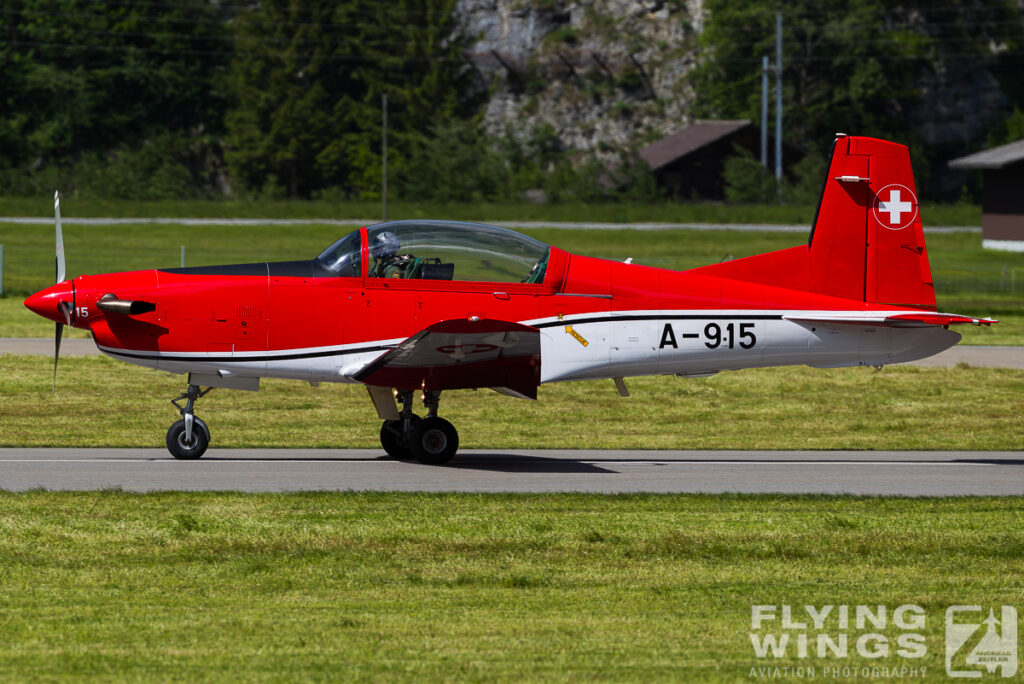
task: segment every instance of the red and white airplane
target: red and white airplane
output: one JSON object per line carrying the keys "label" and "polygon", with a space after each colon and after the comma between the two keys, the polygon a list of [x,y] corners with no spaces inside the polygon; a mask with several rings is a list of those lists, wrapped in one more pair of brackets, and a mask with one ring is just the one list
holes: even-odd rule
{"label": "red and white airplane", "polygon": [[[188,376],[188,391],[174,401],[182,416],[167,432],[167,448],[178,459],[200,458],[210,441],[209,428],[194,413],[196,400],[214,387],[257,390],[262,377],[364,384],[383,423],[379,439],[388,455],[431,463],[446,463],[458,450],[458,432],[437,413],[442,390],[488,387],[521,398],[535,398],[541,383],[611,377],[625,396],[624,377],[659,374],[706,377],[721,370],[800,364],[816,367],[878,366],[928,357],[957,343],[961,336],[947,328],[953,323],[992,324],[994,320],[938,313],[907,147],[887,141],[840,135],[836,140],[809,242],[791,248],[681,272],[576,255],[495,226],[446,221],[393,221],[354,230],[311,260],[124,272],[64,279],[58,211],[58,283],[26,299],[26,307],[57,322],[57,354],[63,324],[90,330],[100,351],[117,359]],[[419,393],[427,413],[422,419],[414,413],[414,393]]]}

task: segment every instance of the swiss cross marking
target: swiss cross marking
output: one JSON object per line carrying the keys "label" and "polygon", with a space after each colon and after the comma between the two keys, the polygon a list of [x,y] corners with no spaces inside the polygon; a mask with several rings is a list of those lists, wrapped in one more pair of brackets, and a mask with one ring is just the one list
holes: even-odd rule
{"label": "swiss cross marking", "polygon": [[889,200],[886,202],[879,202],[879,209],[880,212],[889,214],[889,223],[893,225],[899,225],[901,221],[901,217],[903,213],[909,213],[912,209],[912,203],[907,201],[901,201],[901,191],[897,189],[889,190]]}
{"label": "swiss cross marking", "polygon": [[912,190],[906,186],[898,184],[890,184],[880,189],[876,194],[873,205],[873,212],[876,220],[883,226],[891,230],[900,230],[914,223],[918,214],[917,198]]}

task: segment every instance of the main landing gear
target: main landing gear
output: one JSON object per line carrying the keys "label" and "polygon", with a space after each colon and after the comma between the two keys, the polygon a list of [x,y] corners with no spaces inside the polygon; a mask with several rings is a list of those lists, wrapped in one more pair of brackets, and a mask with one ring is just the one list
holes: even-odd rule
{"label": "main landing gear", "polygon": [[[210,432],[208,426],[201,419],[194,415],[194,408],[196,400],[205,395],[213,388],[209,387],[202,391],[198,385],[189,384],[187,392],[179,397],[171,401],[182,415],[182,419],[171,425],[166,436],[166,445],[170,453],[177,459],[191,460],[200,458],[206,450],[210,441]],[[183,399],[187,400],[183,408],[179,403]]]}
{"label": "main landing gear", "polygon": [[398,391],[397,398],[402,406],[398,420],[384,421],[380,433],[381,445],[390,456],[400,460],[415,459],[425,464],[445,464],[454,457],[459,445],[458,433],[450,422],[437,416],[440,396],[440,391],[428,390],[423,392],[423,403],[427,411],[427,417],[422,419],[413,412],[413,391]]}

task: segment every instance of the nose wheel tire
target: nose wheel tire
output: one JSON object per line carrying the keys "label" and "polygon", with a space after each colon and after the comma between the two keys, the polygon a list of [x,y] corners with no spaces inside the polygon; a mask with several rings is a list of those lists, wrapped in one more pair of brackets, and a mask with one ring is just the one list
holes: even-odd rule
{"label": "nose wheel tire", "polygon": [[[411,456],[408,433],[404,431],[403,419],[383,421],[380,432],[380,443],[388,455],[398,460],[410,460]],[[422,419],[414,413],[410,419],[410,425],[414,426]]]}
{"label": "nose wheel tire", "polygon": [[457,431],[449,421],[436,416],[424,419],[413,426],[409,440],[409,448],[412,456],[424,464],[445,464],[453,458],[459,446],[459,440]]}
{"label": "nose wheel tire", "polygon": [[188,460],[194,460],[199,458],[205,453],[210,441],[210,432],[204,421],[195,416],[193,422],[191,442],[185,439],[185,423],[184,419],[176,421],[169,429],[166,436],[166,445],[172,456],[177,459]]}

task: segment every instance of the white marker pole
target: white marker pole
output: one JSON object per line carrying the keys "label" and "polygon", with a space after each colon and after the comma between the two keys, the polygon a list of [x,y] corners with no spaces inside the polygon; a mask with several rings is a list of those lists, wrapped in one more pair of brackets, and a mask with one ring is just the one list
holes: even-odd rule
{"label": "white marker pole", "polygon": [[387,93],[382,93],[382,209],[383,221],[387,221]]}
{"label": "white marker pole", "polygon": [[769,79],[768,75],[769,69],[769,59],[767,55],[762,56],[762,102],[761,125],[761,162],[763,166],[767,168],[768,160],[767,142],[768,138],[768,134],[767,129],[768,125]]}
{"label": "white marker pole", "polygon": [[777,89],[776,116],[776,133],[775,148],[776,166],[775,170],[777,182],[778,202],[782,204],[782,124],[783,102],[783,85],[782,76],[783,72],[782,61],[783,57],[782,42],[782,13],[777,11],[776,16],[777,39],[776,52]]}

